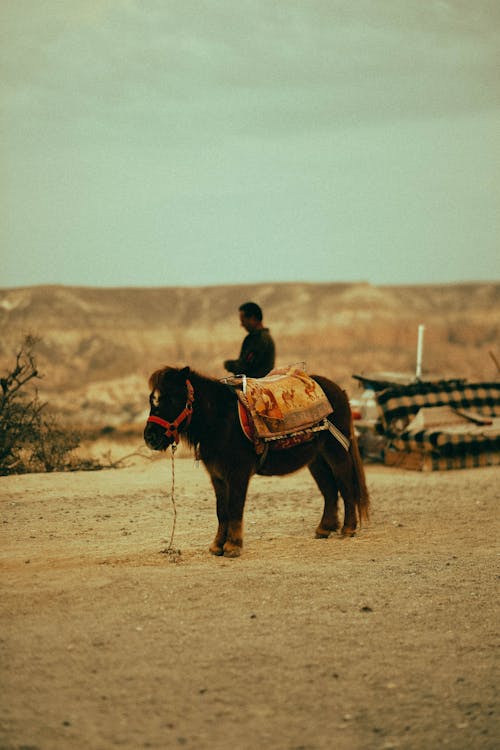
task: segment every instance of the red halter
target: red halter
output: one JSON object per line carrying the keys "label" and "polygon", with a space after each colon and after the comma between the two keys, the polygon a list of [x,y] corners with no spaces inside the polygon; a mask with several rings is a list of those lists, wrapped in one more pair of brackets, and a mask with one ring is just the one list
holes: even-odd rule
{"label": "red halter", "polygon": [[147,422],[152,422],[160,425],[165,428],[165,434],[168,438],[172,437],[175,443],[178,444],[180,439],[179,433],[179,429],[182,423],[186,420],[185,427],[188,427],[191,421],[193,409],[194,395],[194,389],[190,381],[186,379],[187,395],[187,401],[184,409],[173,422],[169,422],[157,416],[149,416]]}

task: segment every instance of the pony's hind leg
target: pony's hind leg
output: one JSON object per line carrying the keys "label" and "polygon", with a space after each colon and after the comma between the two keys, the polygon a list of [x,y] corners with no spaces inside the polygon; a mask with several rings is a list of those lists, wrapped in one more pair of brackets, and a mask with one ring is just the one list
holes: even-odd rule
{"label": "pony's hind leg", "polygon": [[319,454],[309,466],[309,469],[314,479],[324,498],[324,508],[322,517],[315,533],[316,538],[328,538],[332,532],[337,531],[339,527],[338,512],[338,487],[334,476],[330,467]]}
{"label": "pony's hind leg", "polygon": [[358,525],[358,515],[357,508],[359,503],[357,495],[357,488],[354,479],[354,469],[351,455],[347,454],[345,460],[338,464],[336,470],[336,477],[339,489],[344,502],[344,520],[341,532],[343,536],[354,536]]}
{"label": "pony's hind leg", "polygon": [[322,453],[324,459],[334,476],[335,480],[336,486],[342,497],[344,506],[344,519],[341,531],[343,536],[355,536],[358,521],[357,508],[359,504],[358,489],[355,480],[355,468],[353,458],[350,452],[345,452],[343,447],[336,443],[333,443],[334,438],[328,435],[327,450]]}
{"label": "pony's hind leg", "polygon": [[338,477],[339,485],[341,494],[344,501],[344,520],[341,532],[344,537],[355,536],[358,523],[356,507],[357,506],[352,487],[352,482],[350,480],[343,481],[342,477]]}

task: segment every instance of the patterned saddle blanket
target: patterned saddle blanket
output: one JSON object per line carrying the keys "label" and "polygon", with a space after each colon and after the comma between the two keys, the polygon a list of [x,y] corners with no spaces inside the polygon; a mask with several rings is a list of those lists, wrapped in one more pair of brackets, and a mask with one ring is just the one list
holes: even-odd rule
{"label": "patterned saddle blanket", "polygon": [[240,404],[240,418],[243,428],[245,420],[242,416],[241,405],[250,414],[253,431],[253,439],[268,440],[289,436],[293,433],[304,431],[318,424],[332,412],[332,407],[318,383],[300,369],[293,367],[284,371],[273,371],[264,378],[255,379],[249,378],[239,379],[241,387],[236,390]]}

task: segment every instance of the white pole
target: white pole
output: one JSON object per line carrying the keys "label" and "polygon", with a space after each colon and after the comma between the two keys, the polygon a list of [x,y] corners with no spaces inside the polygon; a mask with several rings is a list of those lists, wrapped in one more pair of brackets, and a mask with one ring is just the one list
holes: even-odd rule
{"label": "white pole", "polygon": [[418,335],[417,352],[416,375],[417,380],[421,379],[422,371],[422,362],[423,346],[423,342],[425,326],[421,324],[418,327]]}

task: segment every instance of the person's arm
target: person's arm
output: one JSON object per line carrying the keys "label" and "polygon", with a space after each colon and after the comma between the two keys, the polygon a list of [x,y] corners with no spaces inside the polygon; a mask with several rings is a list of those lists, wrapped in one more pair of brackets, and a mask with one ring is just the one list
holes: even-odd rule
{"label": "person's arm", "polygon": [[243,343],[242,349],[238,360],[227,360],[224,364],[226,368],[231,372],[238,375],[246,375],[250,377],[263,377],[274,368],[275,353],[275,349],[273,340],[270,335],[248,335]]}
{"label": "person's arm", "polygon": [[224,361],[224,368],[235,375],[242,374],[247,374],[246,369],[249,366],[246,362],[246,352],[247,348],[250,352],[250,347],[248,347],[248,336],[244,339],[238,359],[234,360],[228,360]]}
{"label": "person's arm", "polygon": [[229,372],[233,374],[243,374],[239,368],[239,360],[225,360],[223,364],[224,364],[224,368]]}

